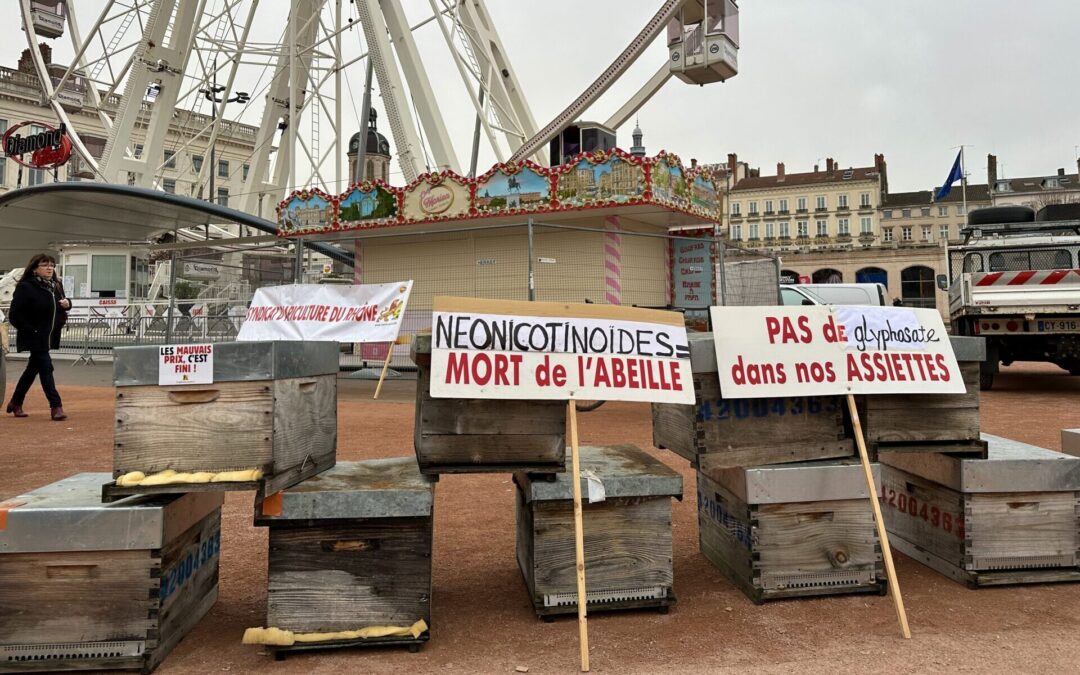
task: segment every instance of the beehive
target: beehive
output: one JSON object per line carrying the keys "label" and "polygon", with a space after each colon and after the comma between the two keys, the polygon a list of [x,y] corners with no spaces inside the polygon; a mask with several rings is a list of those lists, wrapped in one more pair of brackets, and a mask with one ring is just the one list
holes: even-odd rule
{"label": "beehive", "polygon": [[81,473],[0,503],[0,519],[7,520],[0,533],[0,672],[20,672],[28,670],[154,669],[209,610],[217,599],[222,493],[210,493],[137,497],[102,505],[100,488],[112,478],[106,473]]}
{"label": "beehive", "polygon": [[145,487],[107,486],[107,498],[138,494],[199,490],[261,489],[268,495],[332,466],[336,457],[338,345],[334,342],[226,342],[214,345],[214,383],[158,386],[158,346],[116,348],[114,367],[115,398],[114,476],[136,471],[149,475],[169,469],[179,472],[218,472],[261,468],[264,476],[257,484],[241,483]]}
{"label": "beehive", "polygon": [[[267,626],[303,633],[328,633],[357,630],[371,626],[410,626],[420,619],[431,624],[433,481],[420,474],[412,457],[337,463],[335,467],[256,505],[256,524],[269,527]],[[394,643],[416,645],[428,639],[427,632],[417,637],[348,640],[297,646],[290,650]]]}
{"label": "beehive", "polygon": [[[671,512],[671,497],[682,498],[682,476],[634,445],[580,447],[587,610],[593,611],[655,607],[664,610],[675,601],[673,586]],[[516,495],[517,557],[535,612],[543,617],[577,612],[577,592],[572,479],[568,469],[554,481],[536,480],[526,473],[515,473]],[[589,502],[589,478],[602,484],[605,495],[603,501]]]}
{"label": "beehive", "polygon": [[426,474],[525,471],[555,473],[563,470],[565,461],[567,405],[561,401],[431,398],[430,391],[431,334],[417,335],[410,354],[418,369],[414,439],[415,454],[421,471]]}
{"label": "beehive", "polygon": [[882,453],[881,505],[893,548],[958,581],[974,586],[1080,580],[1080,458],[986,434],[988,459],[975,459],[939,454]]}
{"label": "beehive", "polygon": [[882,559],[863,470],[857,460],[847,459],[697,472],[700,547],[704,555],[754,602],[784,598],[886,591]]}
{"label": "beehive", "polygon": [[712,333],[691,333],[689,339],[696,403],[692,405],[657,403],[652,405],[653,443],[656,447],[668,449],[690,461],[692,465],[718,469],[804,461],[852,456],[851,443],[846,441],[841,397],[831,396],[808,396],[753,399],[726,399],[720,389],[714,343]]}

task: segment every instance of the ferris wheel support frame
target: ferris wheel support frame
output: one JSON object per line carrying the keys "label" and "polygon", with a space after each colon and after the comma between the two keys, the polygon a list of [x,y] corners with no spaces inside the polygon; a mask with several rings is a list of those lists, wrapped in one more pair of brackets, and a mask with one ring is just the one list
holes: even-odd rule
{"label": "ferris wheel support frame", "polygon": [[[295,70],[296,75],[304,75],[304,88],[309,75],[308,68],[294,69],[292,60],[295,50],[290,47],[289,40],[284,40],[279,48],[274,71],[267,94],[260,123],[257,131],[247,179],[242,182],[242,196],[240,209],[245,212],[262,214],[263,208],[262,202],[266,194],[274,195],[272,208],[281,197],[291,175],[292,153],[288,143],[284,143],[276,150],[278,154],[273,177],[267,180],[263,177],[269,174],[269,157],[273,149],[273,138],[280,122],[286,124],[286,130],[299,123],[299,115],[293,115],[302,109],[302,103],[295,103],[289,75]],[[321,10],[324,0],[292,0],[285,34],[305,44],[312,44],[318,22],[313,20]],[[295,25],[300,23],[300,31]]]}
{"label": "ferris wheel support frame", "polygon": [[[196,17],[201,16],[205,0],[195,3],[176,0],[157,0],[150,11],[141,41],[133,57],[134,66],[129,74],[114,125],[107,139],[100,166],[102,176],[107,182],[127,183],[125,174],[134,174],[134,185],[152,188],[156,171],[150,169],[151,161],[156,169],[157,158],[163,156],[164,143],[183,82],[183,76],[189,60],[197,27]],[[141,156],[136,157],[129,146],[135,126],[143,109],[143,100],[152,81],[160,89],[151,109]],[[176,12],[167,46],[165,40],[174,8]]]}

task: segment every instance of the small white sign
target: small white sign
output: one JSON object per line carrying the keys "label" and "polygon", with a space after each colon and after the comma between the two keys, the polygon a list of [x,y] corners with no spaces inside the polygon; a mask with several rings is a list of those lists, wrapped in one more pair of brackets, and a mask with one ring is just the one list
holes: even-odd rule
{"label": "small white sign", "polygon": [[165,386],[195,384],[210,384],[214,382],[213,359],[213,344],[186,344],[184,345],[165,345],[159,347],[159,386]]}

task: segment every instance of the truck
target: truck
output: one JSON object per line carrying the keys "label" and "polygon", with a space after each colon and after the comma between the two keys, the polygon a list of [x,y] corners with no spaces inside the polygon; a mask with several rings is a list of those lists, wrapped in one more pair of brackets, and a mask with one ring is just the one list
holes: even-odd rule
{"label": "truck", "polygon": [[[987,356],[980,369],[980,389],[989,390],[1000,367],[1018,361],[1053,363],[1075,376],[1080,374],[1080,219],[1046,220],[1042,218],[1048,207],[1039,212],[1040,220],[1034,220],[1034,210],[1012,206],[980,208],[969,215],[968,225],[961,232],[962,244],[949,248],[949,310],[953,333],[961,335],[985,337]],[[1069,205],[1070,215],[1080,210],[1080,205]],[[1061,215],[1062,209],[1048,211]]]}

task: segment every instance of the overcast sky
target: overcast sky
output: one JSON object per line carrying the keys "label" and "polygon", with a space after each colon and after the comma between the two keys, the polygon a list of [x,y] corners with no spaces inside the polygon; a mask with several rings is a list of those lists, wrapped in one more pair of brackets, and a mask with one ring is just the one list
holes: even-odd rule
{"label": "overcast sky", "polygon": [[[1076,172],[1080,89],[1074,82],[1080,7],[1076,0],[1040,0],[1024,3],[995,0],[911,0],[901,2],[854,0],[742,0],[740,74],[729,82],[697,87],[672,79],[639,113],[649,154],[664,149],[707,163],[724,161],[729,151],[771,176],[780,160],[789,172],[808,171],[831,156],[843,167],[872,165],[874,152],[886,154],[891,191],[925,190],[943,182],[960,144],[965,144],[971,183],[985,182],[987,152],[999,156],[999,174],[1011,177],[1052,174],[1060,167]],[[654,14],[661,0],[550,1],[486,0],[538,123],[542,126],[593,81]],[[430,23],[416,34],[460,161],[467,165],[474,117],[437,27]],[[662,36],[584,118],[603,121],[632,95],[668,57]],[[281,29],[280,0],[263,0],[254,35],[261,41],[276,41]],[[363,67],[358,65],[347,72],[348,130],[357,129]],[[13,64],[26,41],[22,32],[9,28],[9,40],[0,45],[4,64]],[[428,2],[406,0],[410,20],[421,20],[431,11]],[[629,148],[633,119],[619,131],[619,146]],[[347,41],[346,53],[362,48],[357,30]],[[481,172],[495,160],[492,151],[481,149]],[[101,2],[80,0],[86,11],[95,14]],[[259,122],[256,108],[245,112],[244,121]],[[69,50],[57,45],[58,61]],[[255,91],[252,75],[245,85]]]}

